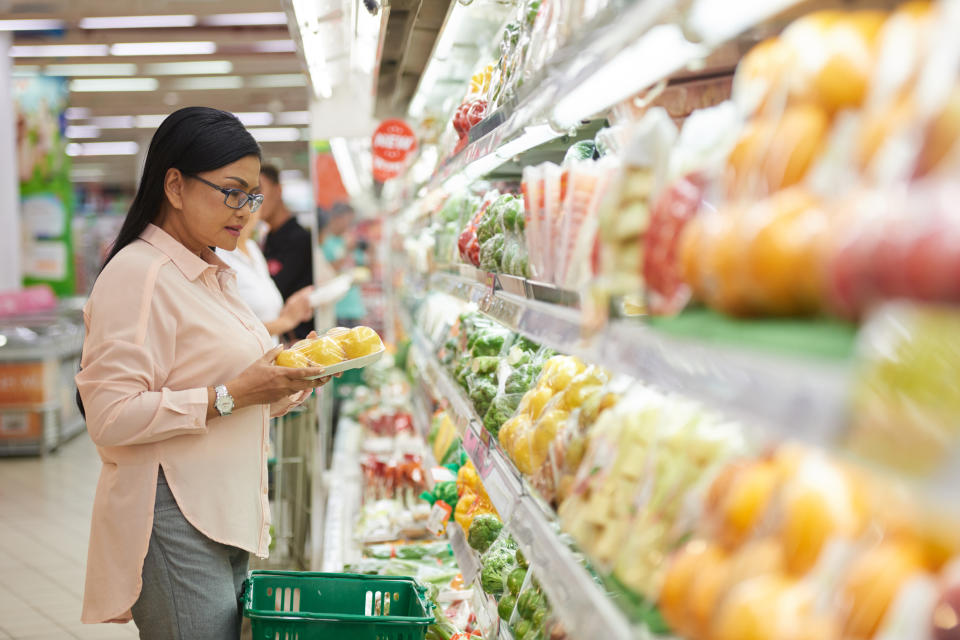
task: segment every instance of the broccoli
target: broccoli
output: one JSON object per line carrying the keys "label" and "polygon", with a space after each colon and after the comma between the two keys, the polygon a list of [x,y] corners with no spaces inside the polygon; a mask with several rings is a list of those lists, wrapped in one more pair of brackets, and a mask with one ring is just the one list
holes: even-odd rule
{"label": "broccoli", "polygon": [[503,527],[503,523],[494,514],[481,514],[474,517],[469,529],[468,536],[468,544],[481,553],[485,552],[496,540],[500,533]]}
{"label": "broccoli", "polygon": [[499,356],[481,356],[472,359],[471,366],[472,372],[478,374],[487,374],[496,371],[500,361]]}
{"label": "broccoli", "polygon": [[485,415],[490,405],[497,393],[497,385],[490,377],[482,376],[475,374],[469,374],[467,378],[468,394],[474,405],[479,415]]}
{"label": "broccoli", "polygon": [[500,330],[488,330],[478,334],[472,342],[471,352],[474,357],[489,356],[498,356],[503,349],[510,334],[508,330],[502,329]]}
{"label": "broccoli", "polygon": [[500,394],[493,399],[484,415],[483,422],[484,426],[492,435],[497,436],[502,425],[513,416],[522,398],[523,393]]}
{"label": "broccoli", "polygon": [[513,558],[518,548],[518,546],[514,540],[510,535],[500,537],[493,543],[488,551],[490,555],[503,552],[508,552]]}
{"label": "broccoli", "polygon": [[489,594],[498,597],[502,595],[504,591],[507,576],[514,566],[514,559],[513,552],[504,549],[494,553],[488,553],[484,558],[481,571],[481,585],[484,591]]}
{"label": "broccoli", "polygon": [[512,195],[501,196],[504,199],[500,213],[503,223],[504,230],[522,230],[524,208],[522,200]]}
{"label": "broccoli", "polygon": [[529,390],[536,382],[542,368],[542,365],[532,364],[523,364],[512,371],[505,382],[504,391],[507,394],[522,394]]}

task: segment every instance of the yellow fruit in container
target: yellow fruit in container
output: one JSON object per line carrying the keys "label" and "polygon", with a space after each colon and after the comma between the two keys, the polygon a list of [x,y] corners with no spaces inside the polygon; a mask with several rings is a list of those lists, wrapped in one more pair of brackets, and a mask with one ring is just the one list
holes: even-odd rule
{"label": "yellow fruit in container", "polygon": [[712,620],[723,597],[728,587],[731,563],[727,556],[719,554],[714,557],[704,557],[698,568],[691,587],[688,592],[687,615],[692,631],[689,635],[694,638],[707,638],[711,625]]}
{"label": "yellow fruit in container", "polygon": [[695,540],[688,543],[673,556],[669,563],[661,589],[658,602],[661,613],[673,631],[684,637],[693,637],[694,629],[691,617],[686,613],[693,585],[698,581],[703,567],[717,564],[724,561],[725,553],[711,541]]}
{"label": "yellow fruit in container", "polygon": [[778,474],[774,465],[767,461],[758,461],[739,470],[730,483],[728,492],[723,499],[719,515],[719,540],[730,548],[738,546],[751,535],[762,520],[777,488]]}
{"label": "yellow fruit in container", "polygon": [[354,359],[366,356],[377,352],[383,349],[383,344],[378,334],[371,327],[358,326],[345,333],[338,334],[336,339],[343,349],[348,359]]}
{"label": "yellow fruit in container", "polygon": [[522,399],[518,409],[518,413],[526,414],[534,420],[538,419],[546,406],[554,396],[553,390],[547,386],[540,386],[526,393]]}
{"label": "yellow fruit in container", "polygon": [[799,468],[796,476],[785,483],[780,499],[781,519],[780,536],[787,559],[787,568],[796,575],[802,575],[814,567],[825,544],[831,539],[837,537],[853,538],[861,531],[863,518],[860,504],[853,487],[841,470],[832,465],[820,454],[811,454]]}
{"label": "yellow fruit in container", "polygon": [[905,582],[912,577],[923,572],[923,555],[921,549],[911,541],[890,541],[883,542],[859,555],[848,569],[841,591],[840,608],[843,613],[844,637],[850,640],[865,640],[872,638],[880,626],[889,607]]}
{"label": "yellow fruit in container", "polygon": [[308,358],[319,366],[329,366],[340,363],[347,359],[344,349],[340,345],[335,339],[327,336],[323,336],[312,341],[312,343],[305,347],[303,351]]}
{"label": "yellow fruit in container", "polygon": [[519,435],[528,432],[532,425],[532,421],[529,415],[523,413],[519,413],[502,425],[498,434],[498,439],[501,445],[513,459],[516,446],[516,440]]}
{"label": "yellow fruit in container", "polygon": [[517,468],[521,473],[529,475],[533,473],[538,465],[533,462],[533,453],[531,445],[531,435],[529,430],[517,434],[514,440],[513,454],[512,458]]}
{"label": "yellow fruit in container", "polygon": [[571,357],[563,357],[565,359],[555,364],[548,376],[546,374],[544,379],[549,387],[556,393],[566,388],[583,369],[582,364],[577,358]]}
{"label": "yellow fruit in container", "polygon": [[276,358],[276,364],[280,366],[294,368],[302,368],[311,366],[311,362],[304,352],[294,348],[290,348],[280,352]]}

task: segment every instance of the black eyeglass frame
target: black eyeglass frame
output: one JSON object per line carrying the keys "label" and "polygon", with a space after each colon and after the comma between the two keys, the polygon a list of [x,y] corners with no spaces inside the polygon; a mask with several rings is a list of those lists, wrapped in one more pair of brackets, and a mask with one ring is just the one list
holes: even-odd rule
{"label": "black eyeglass frame", "polygon": [[[259,209],[263,202],[264,198],[264,194],[250,194],[241,189],[222,187],[198,176],[193,174],[183,174],[189,177],[195,179],[219,191],[225,195],[224,204],[232,209],[239,210],[251,202],[250,210],[252,214]],[[238,206],[231,205],[228,201],[233,192],[242,194],[242,200]]]}

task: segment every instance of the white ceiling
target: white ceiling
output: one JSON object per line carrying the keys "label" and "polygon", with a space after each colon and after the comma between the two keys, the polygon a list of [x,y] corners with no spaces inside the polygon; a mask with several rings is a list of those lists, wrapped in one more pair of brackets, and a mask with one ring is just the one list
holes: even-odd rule
{"label": "white ceiling", "polygon": [[[70,75],[76,79],[70,96],[72,133],[77,144],[132,141],[146,148],[157,118],[186,105],[205,105],[241,113],[263,145],[266,161],[307,173],[307,137],[308,83],[288,31],[286,11],[281,0],[197,0],[185,1],[105,0],[0,0],[0,21],[40,19],[60,21],[59,30],[44,32],[15,31],[14,38],[14,72],[49,71],[53,75]],[[73,156],[76,178],[132,187],[136,179],[136,162],[128,155]],[[177,21],[194,26],[123,28],[82,28],[84,17],[188,16]],[[97,89],[98,80],[136,78],[146,91],[80,91],[86,88]],[[158,43],[159,55],[119,55],[123,48],[111,45],[128,43]],[[89,51],[70,49],[53,49],[54,56],[44,56],[44,46],[90,45],[107,55],[62,55]],[[221,62],[212,69],[171,68],[163,63]],[[183,42],[206,43],[192,46],[207,52],[197,55],[177,54]],[[231,14],[274,14],[256,17]],[[73,153],[84,152],[84,147],[73,147]],[[134,116],[108,120],[112,116]],[[122,66],[96,67],[105,64]]]}

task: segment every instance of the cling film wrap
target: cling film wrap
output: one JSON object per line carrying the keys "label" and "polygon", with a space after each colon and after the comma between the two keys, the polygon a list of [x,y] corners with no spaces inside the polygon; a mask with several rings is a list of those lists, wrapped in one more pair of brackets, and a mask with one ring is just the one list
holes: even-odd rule
{"label": "cling film wrap", "polygon": [[514,415],[524,395],[536,381],[545,360],[553,354],[552,350],[545,349],[521,336],[510,346],[498,363],[496,371],[497,391],[487,411],[481,414],[484,426],[492,436],[497,437],[501,426]]}
{"label": "cling film wrap", "polygon": [[540,279],[540,275],[543,271],[542,248],[538,243],[543,203],[543,195],[541,174],[539,166],[528,165],[524,167],[522,173],[521,186],[524,207],[525,231],[524,237],[528,259],[527,276],[536,280]]}
{"label": "cling film wrap", "polygon": [[326,367],[370,355],[384,348],[383,342],[374,330],[365,326],[359,326],[352,329],[337,327],[316,338],[309,338],[299,341],[277,355],[276,363],[280,366],[298,368],[319,366]]}
{"label": "cling film wrap", "polygon": [[566,185],[567,179],[565,171],[555,164],[549,162],[543,165],[543,222],[540,226],[539,235],[539,241],[543,251],[543,281],[552,284],[556,284],[556,265],[559,258],[559,252],[560,238],[563,227],[563,203],[566,196]]}
{"label": "cling film wrap", "polygon": [[594,255],[600,226],[599,211],[601,202],[618,167],[617,161],[611,156],[598,161],[588,160],[573,161],[568,165],[569,177],[566,196],[563,206],[562,225],[555,272],[556,284],[570,290],[578,290],[595,277],[598,267]]}

